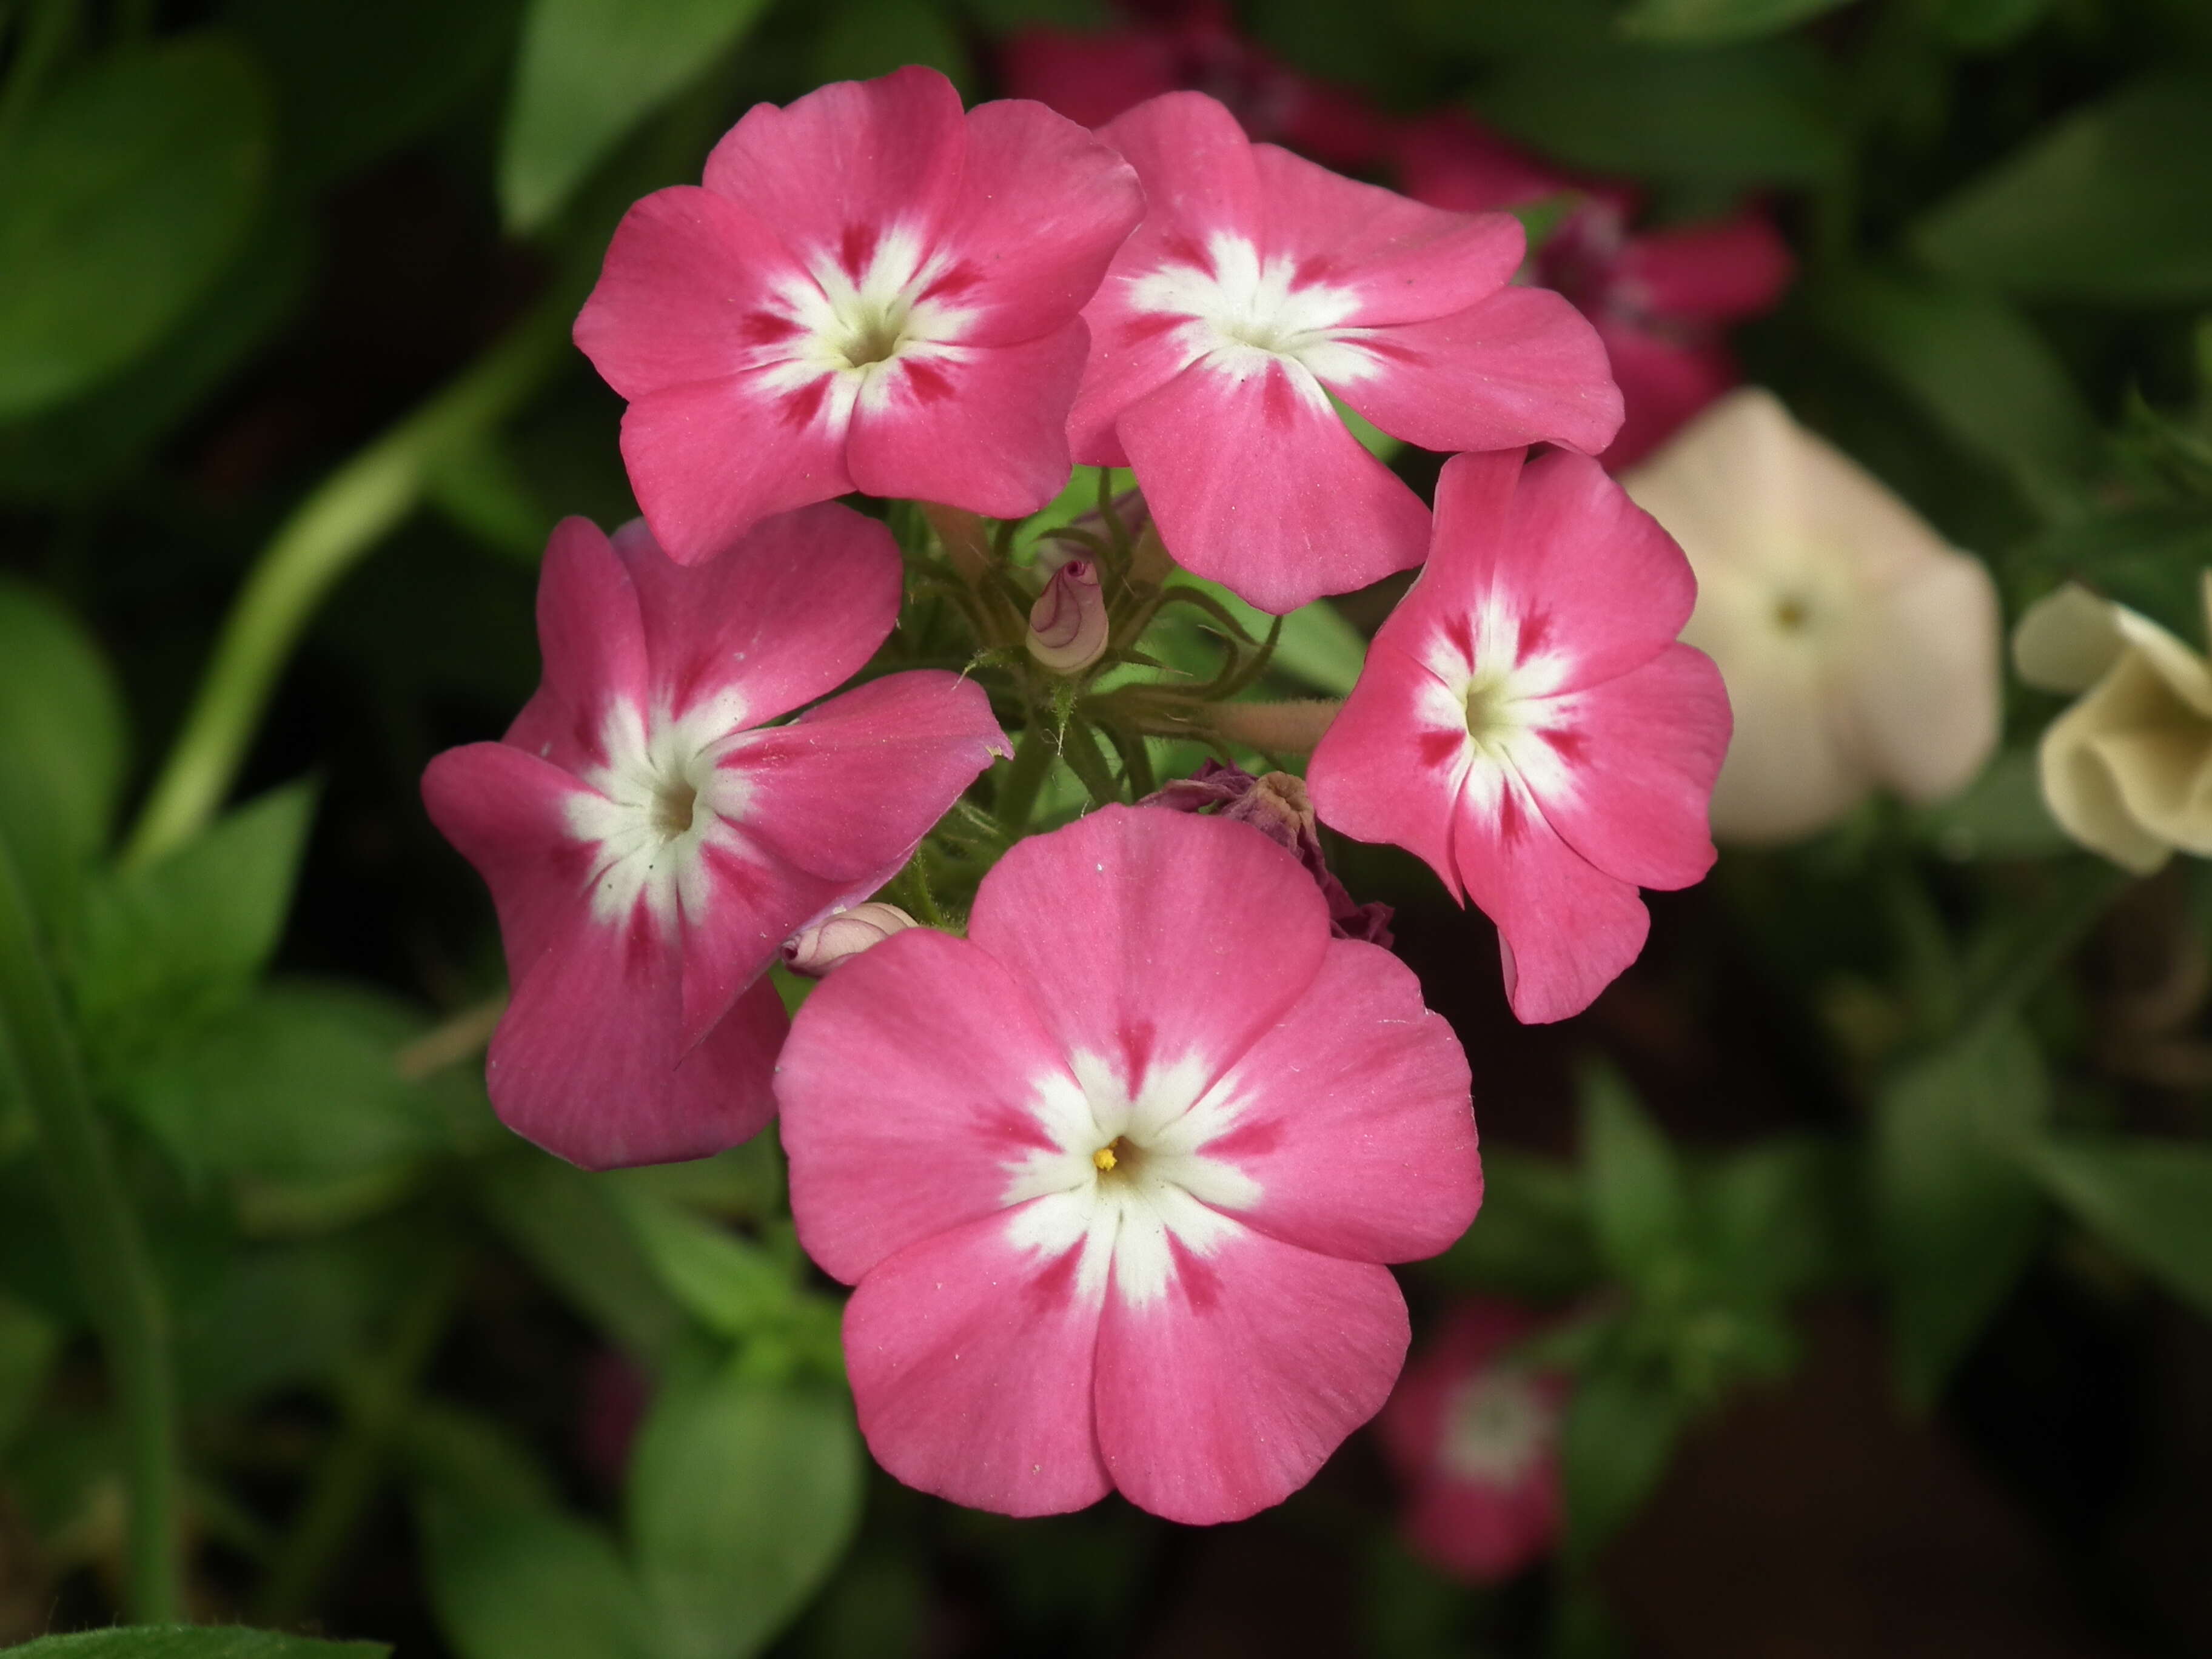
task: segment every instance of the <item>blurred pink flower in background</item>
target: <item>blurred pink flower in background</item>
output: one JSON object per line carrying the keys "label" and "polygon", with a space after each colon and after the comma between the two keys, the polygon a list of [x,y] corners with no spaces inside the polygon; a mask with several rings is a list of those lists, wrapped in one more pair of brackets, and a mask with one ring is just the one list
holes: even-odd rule
{"label": "blurred pink flower in background", "polygon": [[1741,379],[1724,334],[1725,325],[1761,314],[1777,305],[1795,272],[1794,256],[1762,210],[1750,209],[1718,222],[1632,232],[1638,198],[1629,186],[1577,178],[1530,156],[1468,118],[1454,112],[1413,124],[1397,137],[1393,153],[1402,188],[1416,200],[1456,211],[1505,210],[1572,191],[1580,198],[1534,253],[1529,280],[1563,294],[1592,320],[1604,343],[1625,404],[1626,421],[1602,459],[1615,469],[1634,464]]}
{"label": "blurred pink flower in background", "polygon": [[856,490],[1018,518],[1051,501],[1071,471],[1064,424],[1089,342],[1079,313],[1141,210],[1129,167],[1080,127],[1031,102],[1001,100],[963,113],[958,94],[938,71],[912,66],[876,81],[830,84],[783,107],[757,105],[718,144],[706,162],[703,186],[659,190],[629,210],[609,247],[601,278],[575,323],[575,342],[629,404],[621,447],[639,502],[663,545],[683,563],[710,556],[761,517]]}
{"label": "blurred pink flower in background", "polygon": [[1449,1574],[1483,1583],[1510,1577],[1553,1551],[1559,1539],[1564,1510],[1559,1458],[1559,1433],[1570,1386],[1565,1376],[1534,1368],[1506,1356],[1543,1327],[1538,1316],[1517,1304],[1492,1298],[1470,1298],[1450,1310],[1436,1340],[1408,1365],[1376,1425],[1387,1457],[1407,1493],[1401,1528],[1414,1552]]}
{"label": "blurred pink flower in background", "polygon": [[886,939],[825,980],[799,1013],[776,1073],[793,1217],[807,1253],[854,1291],[843,1331],[859,1423],[879,1462],[908,1485],[975,1507],[1030,1516],[1082,1508],[1115,1489],[1156,1515],[1200,1524],[1248,1516],[1297,1490],[1389,1394],[1408,1340],[1405,1304],[1386,1263],[1433,1255],[1462,1234],[1480,1206],[1481,1178],[1465,1054],[1401,962],[1376,945],[1332,938],[1323,896],[1299,861],[1248,824],[1110,805],[1064,830],[1019,842],[981,882],[966,940],[919,928]]}
{"label": "blurred pink flower in background", "polygon": [[437,756],[422,782],[429,816],[492,889],[514,993],[491,1041],[486,1085],[502,1122],[550,1152],[591,1169],[700,1157],[748,1139],[773,1115],[770,1070],[787,1020],[763,970],[795,929],[880,887],[967,785],[1007,745],[979,684],[942,670],[894,673],[830,698],[785,726],[765,724],[836,689],[861,667],[891,630],[901,599],[902,562],[889,532],[850,509],[828,503],[767,520],[716,558],[685,568],[671,562],[639,523],[610,539],[581,518],[562,521],[545,553],[537,609],[544,670],[539,689],[500,742],[471,744]]}
{"label": "blurred pink flower in background", "polygon": [[1355,688],[1311,757],[1309,788],[1323,823],[1364,841],[1395,842],[1425,860],[1456,897],[1471,898],[1498,926],[1506,991],[1516,1016],[1528,1023],[1557,1020],[1581,1011],[1641,951],[1650,922],[1638,888],[1680,889],[1700,880],[1716,857],[1707,823],[1708,802],[1728,744],[1730,712],[1719,672],[1704,653],[1676,641],[1697,596],[1689,562],[1672,538],[1589,458],[1557,452],[1523,467],[1519,452],[1454,457],[1439,477],[1434,547],[1420,577],[1379,629]]}

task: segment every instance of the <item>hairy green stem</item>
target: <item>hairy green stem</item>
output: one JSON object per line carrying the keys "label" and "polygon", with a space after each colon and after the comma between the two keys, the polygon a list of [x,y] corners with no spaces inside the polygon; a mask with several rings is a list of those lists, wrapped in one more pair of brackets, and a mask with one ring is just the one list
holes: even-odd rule
{"label": "hairy green stem", "polygon": [[337,582],[417,507],[439,459],[463,442],[483,435],[528,396],[561,358],[574,298],[565,283],[456,380],[331,475],[287,519],[258,559],[226,622],[207,673],[123,853],[125,866],[144,865],[191,838],[219,809],[232,786],[287,659],[317,608]]}
{"label": "hairy green stem", "polygon": [[40,1148],[85,1304],[104,1351],[124,1427],[129,1507],[126,1557],[126,1597],[133,1623],[165,1625],[182,1619],[177,1416],[164,1302],[100,1118],[97,1115],[30,902],[12,855],[0,844],[0,1056],[37,1125]]}
{"label": "hairy green stem", "polygon": [[1057,750],[1051,736],[1033,709],[1031,720],[1016,740],[1014,757],[999,783],[994,808],[999,823],[1009,837],[1018,837],[1025,829]]}

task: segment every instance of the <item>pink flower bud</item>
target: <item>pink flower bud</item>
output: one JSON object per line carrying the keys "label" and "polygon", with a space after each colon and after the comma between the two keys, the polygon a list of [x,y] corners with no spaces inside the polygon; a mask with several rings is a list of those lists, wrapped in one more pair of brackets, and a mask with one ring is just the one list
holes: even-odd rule
{"label": "pink flower bud", "polygon": [[1060,565],[1031,609],[1026,645],[1031,655],[1047,667],[1062,674],[1075,674],[1096,663],[1106,651],[1109,632],[1107,609],[1097,569],[1088,559],[1073,558]]}
{"label": "pink flower bud", "polygon": [[915,919],[896,905],[872,901],[836,913],[788,939],[781,948],[781,961],[792,972],[811,978],[822,978],[848,960],[896,933],[918,926]]}

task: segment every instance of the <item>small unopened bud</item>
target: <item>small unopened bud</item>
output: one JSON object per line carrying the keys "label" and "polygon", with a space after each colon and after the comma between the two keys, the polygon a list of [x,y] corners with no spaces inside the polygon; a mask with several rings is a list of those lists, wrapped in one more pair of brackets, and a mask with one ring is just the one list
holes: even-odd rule
{"label": "small unopened bud", "polygon": [[1078,558],[1061,563],[1031,609],[1026,643],[1030,653],[1046,667],[1062,674],[1078,673],[1097,661],[1107,648],[1109,632],[1107,606],[1097,573],[1091,561]]}
{"label": "small unopened bud", "polygon": [[781,948],[781,961],[792,972],[811,978],[823,978],[835,969],[896,933],[918,926],[916,920],[898,907],[886,902],[872,902],[836,913],[788,939]]}

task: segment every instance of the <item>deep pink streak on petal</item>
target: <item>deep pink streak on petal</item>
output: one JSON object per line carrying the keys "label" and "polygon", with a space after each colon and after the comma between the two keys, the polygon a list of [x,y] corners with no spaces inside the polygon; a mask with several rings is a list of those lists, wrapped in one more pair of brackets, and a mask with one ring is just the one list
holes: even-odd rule
{"label": "deep pink streak on petal", "polygon": [[1037,1087],[1050,1079],[1069,1091],[1077,1088],[1030,994],[978,946],[926,928],[903,931],[843,964],[803,1005],[775,1079],[799,1240],[823,1271],[852,1284],[891,1254],[1003,1208],[1012,1166],[1053,1144],[1033,1109]]}
{"label": "deep pink streak on petal", "polygon": [[1525,1024],[1549,1023],[1580,1012],[1637,957],[1648,933],[1650,918],[1635,884],[1603,873],[1562,840],[1534,804],[1509,787],[1495,817],[1480,812],[1466,790],[1454,823],[1452,862],[1470,899],[1496,922],[1507,958],[1507,993],[1514,1013]]}
{"label": "deep pink streak on petal", "polygon": [[1097,1441],[1114,1483],[1133,1504],[1170,1520],[1197,1525],[1240,1519],[1280,1501],[1308,1482],[1347,1435],[1381,1408],[1401,1366],[1409,1339],[1405,1303],[1387,1267],[1313,1254],[1237,1226],[1209,1257],[1179,1249],[1165,1291],[1144,1307],[1130,1308],[1117,1288],[1108,1291],[1097,1349]]}
{"label": "deep pink streak on petal", "polygon": [[1031,340],[1061,329],[1091,297],[1114,256],[1143,214],[1144,197],[1134,171],[1117,153],[1083,128],[1035,102],[1000,100],[981,105],[968,117],[968,158],[957,203],[943,227],[940,247],[973,276],[958,292],[958,302],[977,313],[961,337],[966,343],[997,345]]}
{"label": "deep pink streak on petal", "polygon": [[1626,242],[1614,269],[1613,283],[1621,299],[1656,316],[1720,322],[1759,314],[1778,303],[1795,273],[1795,256],[1765,216],[1755,210],[1723,222],[1642,233]]}
{"label": "deep pink streak on petal", "polygon": [[1547,817],[1568,844],[1602,871],[1643,887],[1674,890],[1701,880],[1716,857],[1709,830],[1710,799],[1731,730],[1729,703],[1717,666],[1703,653],[1676,642],[1636,670],[1556,702],[1575,742],[1571,757],[1572,788],[1537,796]]}
{"label": "deep pink streak on petal", "polygon": [[872,495],[941,502],[994,517],[1020,518],[1048,504],[1068,482],[1071,465],[1066,434],[1068,410],[1084,368],[1089,333],[1080,319],[1072,318],[1056,331],[1030,342],[891,364],[875,371],[884,389],[880,404],[871,395],[854,411],[847,459],[855,486]]}
{"label": "deep pink streak on petal", "polygon": [[605,536],[586,519],[570,516],[556,526],[542,562],[536,607],[538,631],[544,665],[539,688],[505,733],[505,741],[573,771],[604,763],[604,727],[611,705],[617,698],[641,707],[649,689],[648,661],[636,594]]}
{"label": "deep pink streak on petal", "polygon": [[705,187],[744,207],[773,229],[803,263],[826,255],[850,265],[872,252],[874,240],[895,227],[912,229],[927,249],[957,197],[966,150],[967,131],[958,94],[941,73],[912,65],[878,79],[826,85],[783,107],[757,104],[716,144],[704,167]]}
{"label": "deep pink streak on petal", "polygon": [[734,741],[720,764],[739,775],[749,791],[741,825],[744,837],[773,854],[813,897],[811,908],[793,899],[776,919],[778,941],[833,901],[861,898],[897,872],[921,838],[994,757],[1012,751],[980,684],[949,671],[908,671],[868,682],[829,700],[788,725],[750,732]]}
{"label": "deep pink streak on petal", "polygon": [[1551,291],[1515,285],[1450,316],[1389,328],[1379,337],[1376,371],[1331,387],[1380,429],[1424,447],[1447,452],[1510,448],[1544,441],[1593,454],[1607,447],[1622,422],[1622,401],[1595,330],[1563,297]]}
{"label": "deep pink streak on petal", "polygon": [[1290,258],[1313,279],[1352,288],[1362,301],[1352,323],[1370,326],[1437,318],[1455,313],[1493,295],[1510,279],[1522,260],[1526,236],[1518,221],[1504,213],[1467,216],[1423,205],[1389,190],[1350,179],[1273,145],[1261,144],[1253,150],[1263,205],[1262,258]]}
{"label": "deep pink streak on petal", "polygon": [[764,517],[834,498],[854,487],[844,465],[845,428],[823,404],[823,380],[798,391],[778,390],[759,374],[669,388],[633,400],[622,422],[622,451],[632,484],[658,543],[679,563],[692,564],[721,551]]}
{"label": "deep pink streak on petal", "polygon": [[1449,730],[1431,725],[1422,710],[1438,682],[1397,642],[1406,635],[1403,624],[1392,628],[1413,596],[1435,580],[1432,571],[1425,573],[1377,635],[1351,696],[1317,745],[1308,769],[1308,789],[1318,816],[1331,827],[1362,841],[1399,844],[1426,861],[1456,898],[1462,890],[1450,854],[1452,821],[1469,750],[1463,725]]}
{"label": "deep pink streak on petal", "polygon": [[1216,1086],[1219,1096],[1244,1103],[1228,1130],[1202,1150],[1245,1171],[1264,1194],[1255,1208],[1235,1212],[1247,1224],[1294,1245],[1350,1260],[1397,1262],[1434,1255],[1463,1234],[1480,1204],[1482,1181],[1467,1058],[1447,1022],[1425,1007],[1418,980],[1394,955],[1372,945],[1333,939],[1313,987]]}
{"label": "deep pink streak on petal", "polygon": [[1151,1058],[1171,1065],[1194,1051],[1222,1067],[1236,1058],[1310,986],[1320,969],[1329,933],[1325,899],[1298,861],[1249,825],[1117,805],[1103,808],[1054,835],[1021,841],[983,879],[970,920],[969,936],[1034,994],[1048,1027],[1066,1053],[1087,1052],[1139,1073]]}
{"label": "deep pink streak on petal", "polygon": [[486,881],[496,908],[511,981],[518,981],[568,927],[574,912],[583,907],[594,872],[595,849],[571,837],[565,811],[572,798],[592,793],[579,779],[548,761],[506,743],[478,743],[444,751],[431,761],[422,781],[422,795],[430,820]]}
{"label": "deep pink streak on petal", "polygon": [[1428,513],[1410,489],[1358,443],[1298,365],[1267,357],[1243,379],[1201,362],[1124,410],[1116,426],[1168,550],[1185,568],[1224,583],[1255,605],[1280,615],[1325,594],[1349,592],[1419,562],[1427,549]]}
{"label": "deep pink streak on petal", "polygon": [[574,341],[616,392],[630,398],[667,387],[725,377],[786,353],[781,348],[793,330],[773,302],[775,283],[804,276],[769,227],[737,204],[694,185],[655,191],[626,213],[608,248],[600,277],[575,320]]}
{"label": "deep pink streak on petal", "polygon": [[680,717],[699,702],[732,687],[743,696],[743,726],[760,726],[832,690],[861,668],[891,631],[900,601],[903,572],[896,542],[882,524],[837,503],[821,503],[763,520],[715,558],[680,566],[662,552],[641,522],[618,532],[613,544],[635,588],[652,665],[654,702]]}
{"label": "deep pink streak on petal", "polygon": [[1112,1484],[1098,1455],[1093,1401],[1099,1308],[1074,1291],[1075,1252],[1040,1258],[1008,1243],[1009,1212],[1001,1212],[921,1240],[878,1265],[862,1279],[848,1304],[844,1323],[847,1367],[861,1430],[877,1461],[902,1482],[957,1503],[1016,1516],[1061,1513],[1087,1506],[1106,1494]]}

